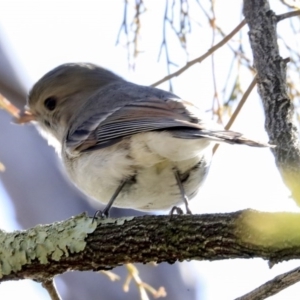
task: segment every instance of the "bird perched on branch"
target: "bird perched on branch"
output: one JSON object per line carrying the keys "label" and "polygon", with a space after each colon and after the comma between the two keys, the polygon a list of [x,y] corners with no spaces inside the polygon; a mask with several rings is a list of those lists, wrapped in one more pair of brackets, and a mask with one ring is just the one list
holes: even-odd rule
{"label": "bird perched on branch", "polygon": [[107,205],[101,214],[107,216],[112,205],[123,208],[130,208],[143,211],[165,210],[173,207],[179,211],[177,205],[185,203],[187,213],[191,213],[187,201],[196,195],[208,172],[212,154],[212,147],[217,143],[243,144],[256,147],[265,147],[270,145],[247,139],[240,133],[220,129],[203,119],[197,107],[173,94],[156,88],[133,84],[105,69],[89,63],[68,63],[60,66],[47,73],[34,85],[29,95],[28,103],[24,112],[17,122],[22,123],[36,121],[42,133],[57,150],[69,176],[76,186],[89,196]]}

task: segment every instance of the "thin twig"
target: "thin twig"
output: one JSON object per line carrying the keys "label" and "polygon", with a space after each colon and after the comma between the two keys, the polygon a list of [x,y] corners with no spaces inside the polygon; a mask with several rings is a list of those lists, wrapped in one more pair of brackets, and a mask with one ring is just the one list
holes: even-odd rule
{"label": "thin twig", "polygon": [[[216,77],[215,67],[214,52],[211,56],[212,72],[212,76],[214,91],[214,92],[212,107],[213,116],[215,113],[215,103],[217,103],[217,107],[216,114],[218,116],[218,120],[222,125],[222,121],[221,106],[222,108],[218,94],[217,82]],[[212,32],[212,41],[211,45],[213,46],[215,42],[216,32],[216,19],[214,5],[215,7],[215,0],[211,0],[211,7],[212,17],[211,19],[208,15],[210,26],[211,24]]]}
{"label": "thin twig", "polygon": [[192,66],[197,63],[200,63],[214,52],[225,44],[246,24],[245,20],[243,20],[238,26],[221,41],[211,48],[204,54],[197,58],[191,61],[190,61],[183,67],[177,71],[173,73],[166,76],[160,80],[152,84],[153,87],[157,86],[166,81],[170,80],[170,79],[179,75]]}
{"label": "thin twig", "polygon": [[13,117],[18,118],[19,118],[20,112],[21,111],[8,100],[2,95],[0,93],[0,109],[3,109],[13,116]]}
{"label": "thin twig", "polygon": [[142,281],[139,275],[138,269],[136,268],[134,264],[128,263],[130,264],[126,264],[126,267],[128,271],[128,275],[123,286],[123,290],[126,292],[130,291],[129,290],[129,285],[132,279],[133,279],[140,293],[141,300],[149,300],[149,298],[147,294],[147,292],[151,293],[153,297],[157,298],[164,297],[167,295],[165,290],[164,287],[161,287],[157,290],[155,289],[150,285]]}
{"label": "thin twig", "polygon": [[281,0],[282,3],[288,7],[294,9],[300,9],[300,5],[298,0]]}
{"label": "thin twig", "polygon": [[[157,86],[166,81],[170,80],[171,78],[179,76],[181,74],[192,66],[197,63],[200,63],[210,55],[229,41],[246,23],[244,19],[239,25],[222,40],[217,44],[211,48],[204,54],[197,58],[193,60],[188,62],[186,65],[175,72],[166,76],[163,78],[152,84],[153,87]],[[295,12],[291,12],[280,15],[277,15],[277,22],[287,18],[300,15],[300,11],[293,11]]]}
{"label": "thin twig", "polygon": [[116,47],[120,42],[120,36],[123,30],[124,30],[125,33],[127,37],[127,43],[129,43],[128,38],[127,21],[127,7],[128,3],[127,0],[124,0],[123,18],[123,20],[118,32],[117,37],[117,39],[115,45]]}
{"label": "thin twig", "polygon": [[231,127],[236,118],[243,106],[249,96],[255,85],[256,84],[257,76],[255,76],[247,89],[237,107],[229,121],[225,127],[226,130],[229,130]]}
{"label": "thin twig", "polygon": [[[135,60],[140,52],[138,49],[139,44],[138,43],[140,35],[141,26],[141,22],[140,18],[142,14],[146,11],[143,1],[144,0],[136,0],[135,8],[136,10],[135,15],[132,21],[131,26],[131,30],[134,34],[132,43],[134,47],[133,56],[134,60]],[[135,64],[132,66],[135,67]]]}
{"label": "thin twig", "polygon": [[[15,118],[18,119],[20,116],[20,110],[9,101],[2,95],[0,93],[0,109],[2,109],[6,111]],[[0,161],[0,172],[4,172],[5,171],[5,167]]]}
{"label": "thin twig", "polygon": [[287,18],[290,18],[295,16],[299,16],[300,14],[300,10],[296,10],[298,11],[294,11],[286,13],[279,15],[277,15],[277,22],[281,21]]}
{"label": "thin twig", "polygon": [[[168,47],[166,33],[166,24],[168,20],[168,5],[169,1],[167,0],[166,0],[165,11],[164,15],[163,30],[163,39],[160,48],[158,56],[158,60],[159,62],[163,49],[165,50],[165,53],[167,65],[167,71],[169,75],[170,73],[170,66],[172,63],[170,60],[169,52]],[[171,91],[172,93],[173,89],[172,83],[170,80],[169,83],[169,91]]]}
{"label": "thin twig", "polygon": [[[245,58],[240,55],[244,53],[242,45],[242,43],[240,43],[237,51],[234,50],[234,56],[229,70],[228,73],[223,90],[223,98],[226,98],[225,97],[230,80],[232,76],[233,75],[231,75],[236,61],[237,71],[237,75],[234,82],[232,89],[227,101],[223,104],[223,108],[228,108],[226,109],[230,110],[230,115],[232,115],[231,108],[230,106],[233,101],[239,98],[240,98],[239,95],[243,95],[243,92],[240,86],[240,70],[242,66],[242,60]],[[239,39],[241,42],[243,38],[242,35],[242,30],[240,30],[239,35]],[[249,70],[253,72],[252,68],[250,66],[250,61],[247,61],[248,65],[247,66]],[[230,46],[229,43],[228,46]]]}
{"label": "thin twig", "polygon": [[106,270],[102,270],[98,272],[101,273],[108,277],[111,281],[115,281],[120,280],[120,276],[115,273],[111,271]]}
{"label": "thin twig", "polygon": [[249,293],[246,294],[240,297],[235,299],[236,300],[255,300],[266,299],[266,298],[276,294],[281,291],[290,286],[300,281],[300,267],[299,267],[280,275],[265,283],[259,287]]}
{"label": "thin twig", "polygon": [[[246,57],[244,53],[240,52],[238,52],[228,43],[227,45],[234,54],[239,57],[244,59],[246,63],[246,66],[250,69],[252,69],[251,63],[250,59]],[[222,28],[217,25],[215,21],[214,24],[214,26],[215,28],[224,39],[227,36],[223,30],[222,29]],[[210,24],[212,20],[211,19],[205,8],[203,7],[199,1],[197,1],[198,4],[204,14],[209,21]],[[239,40],[241,40],[240,38]]]}
{"label": "thin twig", "polygon": [[[130,24],[128,24],[128,20],[127,16],[129,3],[128,0],[124,0],[123,20],[117,35],[116,46],[120,44],[121,35],[124,31],[126,37],[127,59],[129,68],[135,68],[135,60],[140,52],[138,48],[139,44],[138,42],[140,37],[141,23],[140,17],[146,10],[143,0],[135,0],[135,14]],[[134,34],[132,40],[130,40],[130,33]],[[131,56],[132,58],[132,64],[131,61]],[[128,28],[129,25],[129,30]]]}
{"label": "thin twig", "polygon": [[53,279],[45,281],[42,282],[42,286],[46,289],[51,299],[52,300],[61,300],[61,298],[58,293],[54,283]]}
{"label": "thin twig", "polygon": [[[234,112],[229,121],[225,127],[226,130],[229,130],[234,122],[237,116],[245,103],[251,92],[256,84],[256,82],[257,76],[255,76],[247,89],[237,107]],[[216,144],[213,149],[213,153],[214,155],[219,146],[219,144]]]}

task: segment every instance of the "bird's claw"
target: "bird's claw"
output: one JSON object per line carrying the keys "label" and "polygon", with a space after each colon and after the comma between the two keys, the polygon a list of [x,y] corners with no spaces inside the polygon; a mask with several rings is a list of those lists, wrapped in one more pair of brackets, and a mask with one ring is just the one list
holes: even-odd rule
{"label": "bird's claw", "polygon": [[92,224],[96,219],[100,218],[98,219],[107,219],[109,216],[109,211],[108,211],[104,209],[105,210],[97,210],[94,215],[93,217]]}

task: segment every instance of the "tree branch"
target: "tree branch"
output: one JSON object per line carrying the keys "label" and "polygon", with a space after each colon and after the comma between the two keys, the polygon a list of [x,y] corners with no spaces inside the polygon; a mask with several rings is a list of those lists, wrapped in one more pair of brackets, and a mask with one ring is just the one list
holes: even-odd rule
{"label": "tree branch", "polygon": [[[256,84],[256,76],[255,76],[250,84],[247,89],[243,96],[238,104],[238,105],[225,127],[226,130],[229,130],[233,124],[236,118],[240,112],[245,103]],[[213,149],[213,155],[216,152],[219,146],[219,144],[216,144]]]}
{"label": "tree branch", "polygon": [[168,80],[169,80],[174,77],[178,76],[192,66],[197,63],[201,63],[202,61],[208,57],[219,48],[226,44],[245,24],[246,24],[244,19],[238,26],[223,39],[218,43],[211,48],[205,53],[199,57],[193,60],[188,62],[186,65],[175,72],[170,74],[166,76],[160,80],[152,84],[151,86],[155,87]]}
{"label": "tree branch", "polygon": [[295,10],[297,11],[293,11],[282,14],[277,16],[277,22],[281,21],[287,18],[290,18],[295,16],[299,16],[300,14],[300,10]]}
{"label": "tree branch", "polygon": [[295,201],[300,205],[300,145],[298,139],[299,134],[294,119],[293,121],[294,111],[292,100],[288,98],[286,79],[286,62],[280,57],[277,42],[276,28],[277,18],[275,14],[271,11],[267,1],[255,0],[244,0],[244,14],[250,30],[249,35],[250,43],[252,48],[255,67],[257,71],[257,81],[258,91],[263,103],[265,115],[265,127],[270,139],[270,143],[277,146],[270,150],[273,152],[277,166],[285,183],[290,190]]}
{"label": "tree branch", "polygon": [[42,286],[46,289],[51,299],[52,300],[61,300],[61,298],[58,293],[54,283],[53,279],[51,280],[46,280],[42,282]]}
{"label": "tree branch", "polygon": [[274,295],[288,287],[300,281],[300,269],[299,267],[280,275],[265,283],[256,289],[246,294],[241,297],[234,299],[237,300],[261,300]]}
{"label": "tree branch", "polygon": [[250,210],[224,214],[155,216],[132,217],[126,218],[98,220],[94,222],[83,214],[62,222],[55,223],[50,225],[41,225],[25,231],[17,231],[10,233],[0,232],[0,281],[15,280],[29,278],[43,282],[52,279],[55,275],[74,270],[86,271],[91,270],[106,270],[129,263],[167,262],[172,263],[185,260],[217,260],[233,258],[249,258],[260,257],[269,261],[273,264],[284,260],[300,258],[300,237],[298,233],[300,226],[300,214],[286,213],[263,213]]}
{"label": "tree branch", "polygon": [[[246,24],[245,20],[244,20],[226,36],[218,43],[212,47],[205,53],[199,57],[191,61],[190,61],[184,66],[175,72],[168,75],[154,83],[150,86],[156,87],[164,82],[169,80],[180,75],[185,71],[195,64],[200,63],[209,56],[224,45]],[[300,15],[300,11],[293,11],[295,12],[291,12],[280,15],[278,15],[276,21],[278,22],[283,20],[287,18],[289,18]]]}

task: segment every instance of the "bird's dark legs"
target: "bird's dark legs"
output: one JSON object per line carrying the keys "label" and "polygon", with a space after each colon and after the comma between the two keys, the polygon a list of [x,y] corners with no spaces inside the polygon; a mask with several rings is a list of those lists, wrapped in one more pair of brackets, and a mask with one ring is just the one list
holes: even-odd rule
{"label": "bird's dark legs", "polygon": [[170,215],[172,216],[175,212],[179,215],[183,215],[184,214],[182,209],[181,208],[177,206],[173,206],[170,211],[169,214]]}
{"label": "bird's dark legs", "polygon": [[106,206],[103,210],[99,210],[94,214],[94,218],[98,217],[98,216],[102,218],[107,218],[109,216],[109,212],[115,200],[123,188],[127,181],[128,180],[123,180],[116,190]]}
{"label": "bird's dark legs", "polygon": [[[103,210],[98,210],[94,215],[94,219],[97,217],[106,218],[109,216],[109,212],[115,200],[121,191],[128,180],[123,180],[120,184],[116,190],[106,206]],[[180,178],[179,174],[177,170],[174,170],[174,174],[177,184],[179,188],[182,199],[185,205],[187,215],[188,214],[192,214],[191,210],[189,209],[188,202],[188,198],[185,193],[184,188],[180,179]],[[172,215],[176,212],[178,214],[183,214],[183,213],[182,209],[176,206],[173,206],[170,212],[170,215]]]}
{"label": "bird's dark legs", "polygon": [[[179,174],[177,170],[174,170],[174,175],[176,179],[177,184],[179,188],[181,196],[186,208],[186,213],[188,214],[192,214],[191,210],[189,209],[188,202],[188,198],[185,193],[184,188],[180,179],[180,178]],[[173,206],[170,212],[171,216],[174,212],[177,212],[177,214],[183,214],[183,213],[182,209],[176,206]]]}

